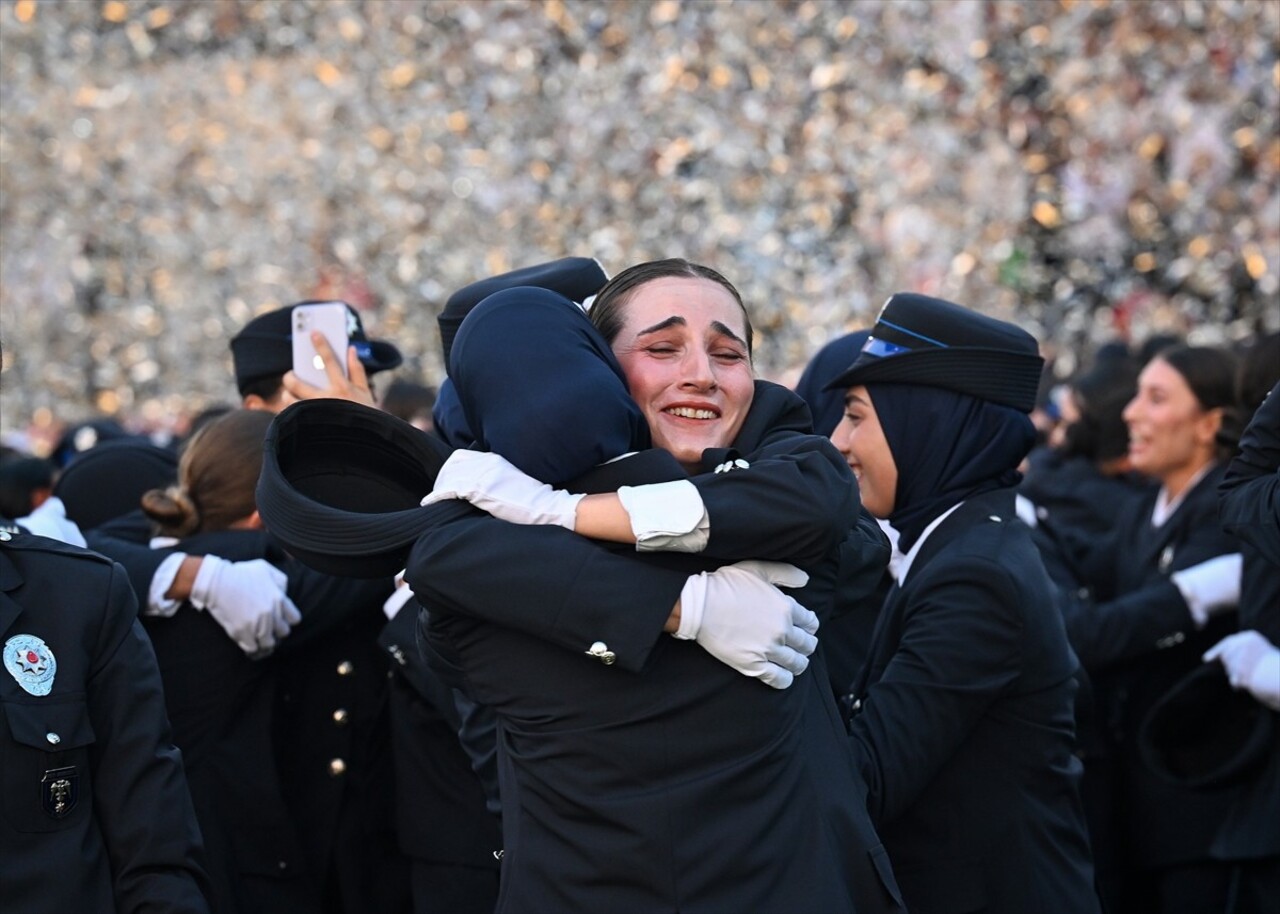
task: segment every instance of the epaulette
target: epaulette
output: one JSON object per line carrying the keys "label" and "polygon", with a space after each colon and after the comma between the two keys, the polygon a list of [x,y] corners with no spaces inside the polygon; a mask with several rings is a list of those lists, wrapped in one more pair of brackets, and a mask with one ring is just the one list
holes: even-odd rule
{"label": "epaulette", "polygon": [[97,552],[86,548],[65,543],[59,540],[34,534],[17,524],[8,520],[0,522],[0,547],[60,554],[113,565],[113,560]]}

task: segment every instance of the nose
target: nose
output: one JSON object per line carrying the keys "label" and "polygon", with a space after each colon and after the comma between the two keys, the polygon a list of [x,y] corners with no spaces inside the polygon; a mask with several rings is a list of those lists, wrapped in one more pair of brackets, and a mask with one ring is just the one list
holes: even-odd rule
{"label": "nose", "polygon": [[1139,407],[1139,398],[1135,397],[1127,403],[1122,412],[1122,420],[1127,423],[1133,422],[1137,415]]}
{"label": "nose", "polygon": [[847,417],[842,417],[840,421],[830,435],[830,440],[839,452],[847,458],[849,455],[850,431],[851,431],[850,423]]}
{"label": "nose", "polygon": [[714,365],[709,352],[695,347],[690,347],[682,361],[682,373],[681,386],[704,391],[715,390],[718,386]]}

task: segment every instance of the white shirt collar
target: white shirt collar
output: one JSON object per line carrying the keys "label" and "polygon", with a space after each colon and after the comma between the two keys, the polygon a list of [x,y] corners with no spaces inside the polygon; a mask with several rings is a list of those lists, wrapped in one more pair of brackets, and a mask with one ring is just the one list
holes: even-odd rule
{"label": "white shirt collar", "polygon": [[[899,587],[903,586],[913,563],[922,546],[931,533],[951,514],[962,505],[963,501],[954,505],[935,518],[923,531],[910,550],[902,558],[900,562],[895,562],[891,557],[891,566]],[[899,555],[895,540],[894,555]]]}
{"label": "white shirt collar", "polygon": [[1160,489],[1152,512],[1151,523],[1153,527],[1159,528],[1175,513],[1190,492],[1213,467],[1216,463],[1210,462],[1194,475],[1176,498],[1169,499],[1167,490],[1163,485]]}

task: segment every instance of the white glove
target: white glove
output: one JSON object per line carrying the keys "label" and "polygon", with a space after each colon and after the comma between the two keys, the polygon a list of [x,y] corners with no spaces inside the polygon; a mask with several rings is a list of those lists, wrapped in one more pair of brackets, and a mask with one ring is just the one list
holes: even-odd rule
{"label": "white glove", "polygon": [[462,499],[498,518],[512,523],[541,525],[554,524],[574,531],[576,520],[576,508],[583,495],[558,490],[525,474],[496,453],[457,449],[446,461],[437,476],[433,491],[421,501],[423,506],[447,499]]}
{"label": "white glove", "polygon": [[638,551],[664,551],[697,553],[704,550],[709,539],[710,524],[707,512],[699,491],[688,479],[632,487],[624,485],[617,490],[619,501],[628,515]]}
{"label": "white glove", "polygon": [[1261,703],[1275,711],[1280,711],[1280,650],[1261,634],[1253,630],[1248,630],[1225,637],[1203,655],[1204,662],[1221,661],[1233,689],[1246,689]]}
{"label": "white glove", "polygon": [[808,656],[816,649],[817,616],[774,586],[799,587],[808,582],[808,574],[788,563],[744,561],[690,577],[682,590],[680,626],[673,636],[685,640],[693,639],[711,655],[746,676],[753,677],[777,689],[785,689],[808,667]]}
{"label": "white glove", "polygon": [[266,656],[303,617],[286,593],[287,575],[263,559],[231,563],[216,556],[202,556],[202,562],[192,586],[190,601],[197,609],[207,610],[244,652],[254,658]]}
{"label": "white glove", "polygon": [[1240,552],[1215,557],[1185,569],[1172,573],[1171,579],[1181,593],[1198,628],[1202,628],[1212,615],[1234,608],[1239,601],[1243,563]]}

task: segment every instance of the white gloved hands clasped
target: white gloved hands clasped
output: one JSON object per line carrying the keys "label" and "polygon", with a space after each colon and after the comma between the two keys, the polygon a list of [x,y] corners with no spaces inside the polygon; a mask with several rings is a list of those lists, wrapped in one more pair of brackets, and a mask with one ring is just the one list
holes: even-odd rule
{"label": "white gloved hands clasped", "polygon": [[496,453],[457,449],[446,461],[437,476],[433,491],[421,501],[424,506],[448,499],[462,499],[498,518],[509,522],[530,525],[558,525],[572,531],[575,527],[577,503],[585,496],[556,489],[527,475]]}
{"label": "white gloved hands clasped", "polygon": [[1182,595],[1197,626],[1202,628],[1212,615],[1235,608],[1239,601],[1243,564],[1240,552],[1218,556],[1172,574],[1171,579]]}
{"label": "white gloved hands clasped", "polygon": [[287,578],[284,572],[262,559],[231,563],[216,556],[207,555],[203,557],[191,590],[190,602],[197,608],[208,612],[245,653],[255,658],[267,656],[303,617],[286,592]]}
{"label": "white gloved hands clasped", "polygon": [[808,582],[808,574],[787,563],[747,560],[689,577],[682,591],[680,623],[674,637],[694,640],[708,653],[739,672],[780,690],[788,687],[808,667],[808,658],[817,647],[818,616],[781,591],[778,586],[799,587]]}
{"label": "white gloved hands clasped", "polygon": [[1203,655],[1204,662],[1221,661],[1232,688],[1247,690],[1261,703],[1275,711],[1280,711],[1280,650],[1256,630],[1248,630],[1226,636]]}

